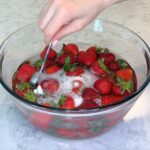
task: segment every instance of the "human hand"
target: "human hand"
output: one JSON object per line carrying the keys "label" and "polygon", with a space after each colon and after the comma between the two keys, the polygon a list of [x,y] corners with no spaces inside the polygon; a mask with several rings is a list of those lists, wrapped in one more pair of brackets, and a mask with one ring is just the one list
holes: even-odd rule
{"label": "human hand", "polygon": [[44,10],[39,23],[41,29],[44,33],[45,37],[45,42],[48,43],[49,43],[49,41],[59,40],[63,37],[69,34],[82,29],[94,19],[96,18],[98,14],[104,10],[104,9],[110,5],[115,2],[117,2],[117,0],[49,0],[49,2]]}

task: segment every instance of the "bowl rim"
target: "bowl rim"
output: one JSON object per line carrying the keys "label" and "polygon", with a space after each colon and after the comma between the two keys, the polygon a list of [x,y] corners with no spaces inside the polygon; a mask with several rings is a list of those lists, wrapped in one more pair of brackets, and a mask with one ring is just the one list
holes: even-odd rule
{"label": "bowl rim", "polygon": [[[150,81],[150,73],[146,75],[148,76],[147,77],[145,81],[140,87],[139,89],[134,92],[134,93],[129,96],[128,96],[121,101],[105,106],[101,106],[101,107],[95,109],[89,108],[85,109],[82,111],[76,110],[72,110],[50,107],[41,105],[34,102],[32,102],[28,101],[23,98],[19,96],[12,90],[6,85],[2,78],[2,74],[0,74],[0,82],[1,84],[4,88],[9,93],[18,100],[18,101],[23,103],[31,107],[36,108],[39,110],[43,111],[50,111],[56,113],[60,113],[58,112],[65,113],[73,113],[77,114],[84,113],[93,113],[99,111],[97,112],[102,112],[114,109],[122,104],[122,105],[130,101],[144,90]],[[145,42],[143,38],[136,33],[130,29],[118,23],[113,22],[108,20],[102,19],[95,19],[98,20],[101,22],[107,23],[125,30],[130,33],[134,36],[138,38],[147,48],[150,54],[150,48],[146,42]],[[36,24],[38,23],[34,21],[34,22],[27,24],[21,27],[13,32],[8,36],[4,40],[0,46],[0,51],[2,51],[3,46],[8,42],[6,41],[16,33],[27,27],[28,27],[36,23]],[[114,107],[115,105],[116,107]]]}

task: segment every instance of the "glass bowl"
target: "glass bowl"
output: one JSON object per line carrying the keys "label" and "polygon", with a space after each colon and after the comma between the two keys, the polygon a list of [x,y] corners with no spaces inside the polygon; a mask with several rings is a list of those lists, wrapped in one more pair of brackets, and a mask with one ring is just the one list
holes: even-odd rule
{"label": "glass bowl", "polygon": [[43,35],[38,27],[37,23],[33,23],[25,26],[15,32],[8,37],[2,44],[0,50],[0,79],[1,83],[8,93],[12,94],[12,99],[15,103],[17,107],[29,122],[43,131],[53,136],[58,137],[70,139],[80,139],[94,137],[99,135],[109,130],[122,120],[122,119],[131,108],[142,93],[148,84],[150,80],[150,52],[149,48],[145,42],[138,35],[126,28],[115,23],[103,20],[97,20],[92,23],[83,30],[75,33],[64,38],[56,45],[56,48],[65,43],[75,43],[81,48],[79,49],[84,49],[89,46],[94,45],[106,47],[119,56],[128,61],[131,66],[134,70],[137,77],[137,91],[128,97],[124,99],[120,102],[107,106],[96,109],[88,110],[75,111],[71,110],[64,110],[53,108],[49,108],[45,106],[41,106],[37,104],[27,101],[15,94],[12,89],[12,77],[19,65],[29,58],[40,53],[45,45],[43,41]]}

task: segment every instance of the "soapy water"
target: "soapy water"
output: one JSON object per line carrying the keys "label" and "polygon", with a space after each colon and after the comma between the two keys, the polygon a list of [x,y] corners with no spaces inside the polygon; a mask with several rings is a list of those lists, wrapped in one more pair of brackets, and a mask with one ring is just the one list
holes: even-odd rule
{"label": "soapy water", "polygon": [[[78,83],[74,81],[81,81],[83,84],[83,88],[87,87],[91,87],[93,86],[93,82],[97,80],[99,78],[93,74],[88,70],[85,70],[85,73],[79,76],[66,76],[62,69],[61,70],[53,74],[48,74],[42,73],[39,79],[38,83],[38,87],[34,91],[38,96],[39,94],[38,98],[37,103],[41,104],[45,102],[53,102],[57,104],[59,100],[62,95],[69,95],[73,97],[75,105],[75,107],[78,107],[81,103],[82,105],[83,100],[80,94],[74,94],[76,93],[72,92],[72,88],[78,86]],[[50,79],[48,78],[57,80],[59,83],[59,89],[51,95],[46,97],[45,98],[44,93],[41,87],[40,88],[40,84],[43,80],[48,79]]]}

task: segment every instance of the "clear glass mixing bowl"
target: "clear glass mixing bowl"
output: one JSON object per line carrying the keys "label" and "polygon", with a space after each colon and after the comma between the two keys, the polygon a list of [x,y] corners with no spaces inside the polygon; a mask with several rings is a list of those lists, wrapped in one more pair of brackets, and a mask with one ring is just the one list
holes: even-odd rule
{"label": "clear glass mixing bowl", "polygon": [[119,122],[120,122],[136,101],[145,88],[148,84],[150,80],[150,52],[149,48],[145,42],[136,34],[128,29],[115,23],[103,20],[97,20],[92,23],[83,30],[74,34],[68,36],[61,40],[59,43],[54,49],[57,48],[64,43],[76,43],[79,45],[80,49],[84,49],[89,46],[94,45],[105,47],[109,48],[110,50],[129,62],[131,66],[135,71],[137,78],[137,91],[133,94],[122,101],[109,106],[97,109],[90,110],[74,111],[69,110],[67,111],[54,108],[49,108],[27,101],[15,94],[12,90],[12,77],[19,65],[27,59],[31,57],[40,53],[44,47],[43,36],[42,32],[39,29],[37,23],[33,23],[25,26],[12,34],[3,42],[0,48],[0,79],[1,83],[6,90],[12,95],[12,99],[15,103],[17,107],[26,118],[35,126],[47,133],[54,136],[59,137],[71,139],[77,139],[88,138],[96,136],[101,134],[109,130]]}

